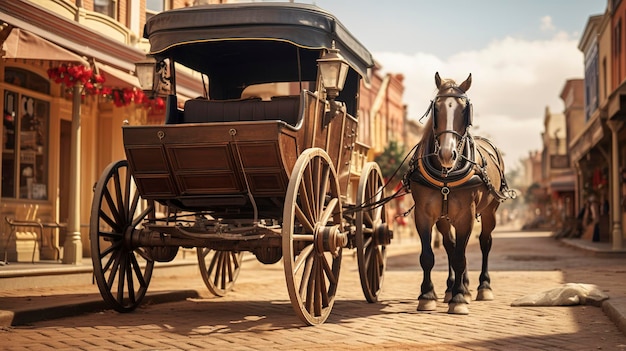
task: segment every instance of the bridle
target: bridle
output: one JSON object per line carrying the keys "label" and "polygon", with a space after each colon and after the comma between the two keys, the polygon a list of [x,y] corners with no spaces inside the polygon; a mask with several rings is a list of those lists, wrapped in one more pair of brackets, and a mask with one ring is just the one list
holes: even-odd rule
{"label": "bridle", "polygon": [[[465,92],[457,86],[451,86],[447,89],[452,89],[456,91],[456,93],[451,93],[437,94],[431,102],[432,118],[432,123],[434,146],[433,154],[439,159],[440,163],[442,163],[439,155],[440,148],[439,139],[441,135],[448,134],[452,134],[457,140],[456,155],[463,155],[462,151],[466,144],[469,136],[469,128],[472,123],[472,106]],[[463,134],[451,129],[447,129],[440,132],[436,132],[437,126],[437,120],[435,104],[439,98],[444,98],[446,97],[460,98],[465,99],[466,103],[463,110],[464,116],[464,121],[465,129]],[[442,167],[441,171],[444,178],[452,171],[452,168]]]}

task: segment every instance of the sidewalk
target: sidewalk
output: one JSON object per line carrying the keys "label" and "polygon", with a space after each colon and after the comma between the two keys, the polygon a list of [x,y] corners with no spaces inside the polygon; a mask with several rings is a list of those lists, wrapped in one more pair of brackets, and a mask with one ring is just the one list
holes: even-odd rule
{"label": "sidewalk", "polygon": [[[29,324],[39,321],[96,312],[108,309],[101,297],[96,284],[92,284],[92,271],[90,259],[84,259],[82,264],[69,266],[55,262],[25,263],[12,263],[6,266],[0,266],[0,327]],[[575,239],[564,239],[559,241],[549,238],[549,232],[521,232],[511,228],[501,227],[496,229],[493,253],[489,260],[493,270],[507,270],[507,265],[530,270],[542,264],[542,260],[549,260],[552,248],[541,248],[552,242],[568,255],[567,267],[562,268],[568,282],[592,283],[597,285],[611,297],[601,305],[604,312],[625,335],[626,333],[626,279],[622,278],[626,270],[626,250],[613,251],[608,244],[593,243]],[[195,254],[182,258],[177,258],[173,263],[156,263],[151,284],[142,304],[154,304],[210,296],[199,273]],[[411,256],[419,252],[419,244],[416,239],[396,237],[388,249],[388,257]],[[529,248],[498,246],[498,236],[505,238],[519,238]],[[247,255],[243,260],[257,260],[253,255]],[[470,245],[477,245],[477,240],[472,239]],[[439,248],[436,255],[442,255],[443,249]],[[472,257],[471,262],[479,262],[476,257]],[[445,260],[438,259],[438,264],[444,264]],[[187,285],[181,287],[181,282]]]}

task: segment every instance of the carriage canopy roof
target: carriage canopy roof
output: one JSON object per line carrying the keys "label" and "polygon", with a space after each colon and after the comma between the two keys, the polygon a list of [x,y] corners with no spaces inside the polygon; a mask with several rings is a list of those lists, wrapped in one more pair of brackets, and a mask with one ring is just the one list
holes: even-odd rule
{"label": "carriage canopy roof", "polygon": [[172,57],[175,61],[218,80],[234,80],[243,85],[275,81],[315,81],[317,72],[317,60],[320,56],[321,50],[331,48],[333,41],[352,69],[367,80],[368,69],[375,64],[369,51],[331,14],[314,5],[287,3],[239,3],[188,7],[159,13],[147,22],[144,29],[144,37],[149,39],[151,46],[150,54],[158,58]]}

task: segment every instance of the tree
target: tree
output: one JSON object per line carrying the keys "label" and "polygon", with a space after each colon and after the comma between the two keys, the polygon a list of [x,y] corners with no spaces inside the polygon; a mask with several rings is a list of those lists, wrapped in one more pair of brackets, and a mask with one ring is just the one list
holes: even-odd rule
{"label": "tree", "polygon": [[383,152],[374,159],[379,164],[383,176],[386,182],[395,184],[397,182],[401,181],[409,167],[408,160],[403,163],[406,156],[404,147],[402,147],[395,141],[391,141],[386,147]]}

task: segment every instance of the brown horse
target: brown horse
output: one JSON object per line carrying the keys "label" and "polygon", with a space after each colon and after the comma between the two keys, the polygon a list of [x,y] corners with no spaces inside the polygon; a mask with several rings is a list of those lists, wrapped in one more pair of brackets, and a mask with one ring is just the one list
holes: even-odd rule
{"label": "brown horse", "polygon": [[[492,244],[492,232],[496,225],[496,212],[501,201],[514,196],[514,192],[508,189],[504,176],[504,164],[499,150],[487,139],[471,135],[469,131],[472,121],[472,106],[466,93],[471,85],[471,74],[459,86],[451,79],[443,80],[436,72],[435,79],[438,92],[429,109],[431,116],[425,127],[425,132],[411,161],[411,168],[406,178],[415,203],[414,214],[416,228],[420,237],[422,249],[420,261],[423,271],[423,278],[417,311],[435,310],[437,297],[431,278],[431,271],[434,265],[434,255],[431,245],[434,224],[443,235],[443,242],[448,258],[449,274],[444,302],[448,302],[448,313],[468,314],[469,282],[467,275],[466,249],[476,219],[480,216],[482,230],[479,238],[482,255],[482,269],[480,273],[477,300],[493,300],[488,269],[488,257]],[[450,228],[454,226],[454,236]]]}

